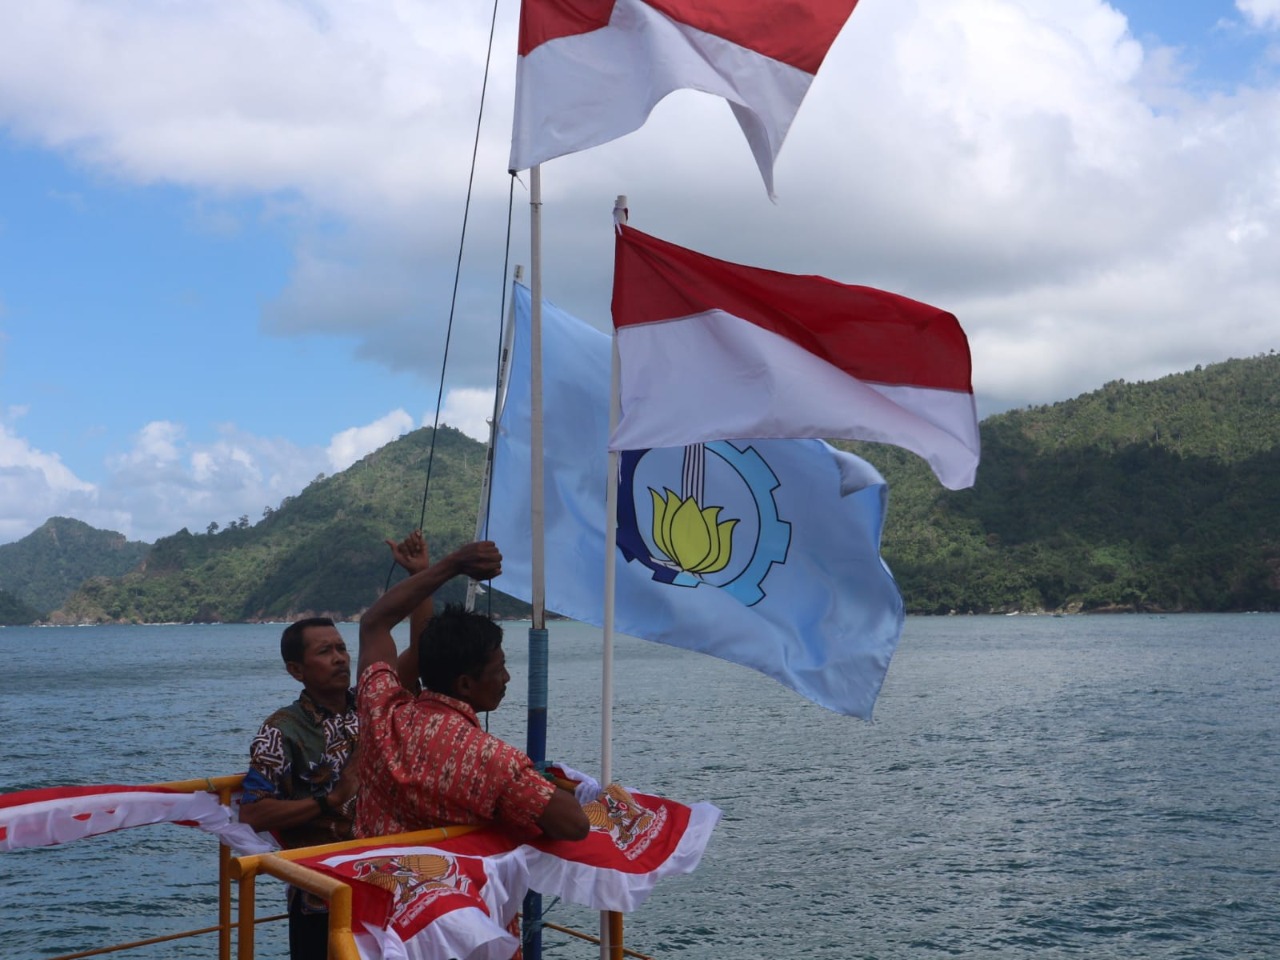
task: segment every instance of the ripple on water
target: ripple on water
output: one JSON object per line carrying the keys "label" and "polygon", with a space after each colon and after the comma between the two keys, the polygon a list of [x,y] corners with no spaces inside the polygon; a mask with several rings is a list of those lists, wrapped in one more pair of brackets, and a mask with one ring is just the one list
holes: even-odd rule
{"label": "ripple on water", "polygon": [[[708,960],[730,957],[896,960],[1043,957],[1275,960],[1279,941],[1277,824],[1280,820],[1280,617],[1132,618],[911,618],[871,725],[830,714],[749,671],[661,646],[619,639],[613,768],[623,781],[688,800],[711,799],[725,812],[698,874],[660,884],[645,908],[627,919],[628,943],[653,956]],[[177,779],[240,770],[256,723],[297,691],[277,662],[278,626],[54,632],[25,647],[19,631],[0,631],[9,684],[0,700],[0,787]],[[2,855],[0,906],[5,958],[46,957],[108,942],[211,922],[217,907],[204,881],[214,857],[205,837],[182,827],[155,827],[51,849]],[[598,631],[554,625],[551,754],[589,771],[599,756],[598,707],[579,692],[599,689]],[[523,743],[522,646],[508,630],[512,701],[490,717],[494,734]],[[67,675],[91,685],[95,711],[67,710]],[[84,650],[108,642],[117,655],[96,677],[81,669]],[[596,914],[558,904],[549,919],[594,931]],[[285,955],[282,925],[259,930],[260,957]],[[547,955],[584,957],[582,944],[548,936]],[[208,957],[208,942],[192,941],[163,954],[180,960]],[[263,883],[258,913],[279,912],[282,888]],[[100,893],[97,877],[124,878],[115,894]],[[143,886],[155,877],[165,891],[151,896]]]}

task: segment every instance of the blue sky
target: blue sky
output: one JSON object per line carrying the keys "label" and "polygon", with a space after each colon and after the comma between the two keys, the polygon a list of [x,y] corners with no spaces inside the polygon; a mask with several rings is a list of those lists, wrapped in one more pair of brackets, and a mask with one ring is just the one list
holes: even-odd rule
{"label": "blue sky", "polygon": [[[51,515],[68,515],[145,540],[261,511],[433,417],[489,16],[440,1],[224,0],[171,4],[45,0],[8,13],[0,38],[0,544],[23,537]],[[886,287],[952,309],[970,333],[982,412],[1067,398],[1118,378],[1138,380],[1273,348],[1280,332],[1275,265],[1280,259],[1280,0],[1125,0],[862,0],[819,75],[779,158],[776,205],[769,203],[725,105],[693,93],[672,95],[640,133],[544,167],[548,297],[602,327],[608,316],[613,195],[628,193],[637,227],[727,259]],[[481,435],[501,300],[516,3],[503,0],[446,387],[445,422]],[[516,185],[514,261],[527,262],[527,193]]]}

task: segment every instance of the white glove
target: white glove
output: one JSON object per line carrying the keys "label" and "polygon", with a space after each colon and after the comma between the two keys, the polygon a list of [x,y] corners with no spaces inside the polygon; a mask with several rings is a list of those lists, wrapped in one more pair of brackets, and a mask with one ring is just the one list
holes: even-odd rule
{"label": "white glove", "polygon": [[580,805],[585,805],[598,799],[601,789],[599,782],[589,775],[576,770],[561,762],[552,762],[548,767],[555,770],[565,779],[577,782],[574,791],[575,798]]}

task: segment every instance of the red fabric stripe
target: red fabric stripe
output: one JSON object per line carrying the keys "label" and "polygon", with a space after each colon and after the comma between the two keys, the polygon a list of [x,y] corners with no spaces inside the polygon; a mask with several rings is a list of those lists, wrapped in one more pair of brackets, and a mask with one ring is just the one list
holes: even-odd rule
{"label": "red fabric stripe", "polygon": [[[855,0],[655,0],[641,0],[673,20],[718,37],[813,75],[817,72],[828,50],[857,4]],[[523,0],[521,11],[518,51],[521,57],[550,40],[587,33],[608,26],[616,0]]]}
{"label": "red fabric stripe", "polygon": [[297,860],[300,864],[347,883],[352,888],[352,910],[353,920],[383,928],[388,927],[394,908],[394,899],[390,891],[369,882],[350,883],[354,876],[349,869],[345,872],[337,867],[332,867],[323,862],[326,857],[314,857]]}
{"label": "red fabric stripe", "polygon": [[970,355],[966,336],[954,315],[899,295],[861,286],[845,285],[822,277],[793,275],[724,262],[624,227],[617,234],[612,310],[615,328],[671,320],[719,309],[787,338],[857,379],[872,383],[904,385],[972,392]]}
{"label": "red fabric stripe", "polygon": [[582,841],[553,840],[541,837],[529,841],[529,845],[565,860],[603,869],[638,875],[650,873],[657,870],[674,854],[688,827],[691,817],[691,808],[684,805],[637,793],[631,795],[641,806],[653,812],[665,807],[666,819],[661,829],[639,855],[630,858],[619,850],[618,844],[608,832],[595,829]]}
{"label": "red fabric stripe", "polygon": [[738,45],[811,74],[816,74],[827,52],[855,7],[857,0],[717,0],[645,0],[648,5],[676,21],[727,40]]}
{"label": "red fabric stripe", "polygon": [[543,43],[563,37],[574,36],[602,28],[608,24],[615,4],[615,0],[524,0],[521,6],[518,53],[522,57]]}
{"label": "red fabric stripe", "polygon": [[4,809],[53,800],[117,793],[179,793],[180,791],[153,786],[95,785],[97,786],[66,786],[43,788],[0,794],[0,809]]}

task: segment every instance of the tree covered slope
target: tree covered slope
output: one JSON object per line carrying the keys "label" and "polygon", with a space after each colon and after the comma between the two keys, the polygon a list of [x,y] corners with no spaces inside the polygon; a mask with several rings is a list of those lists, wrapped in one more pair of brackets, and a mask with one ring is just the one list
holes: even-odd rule
{"label": "tree covered slope", "polygon": [[[1280,610],[1280,359],[1275,354],[1217,364],[1147,383],[1113,383],[1069,401],[995,415],[982,423],[983,456],[975,487],[960,492],[942,489],[921,460],[894,447],[847,443],[879,468],[891,485],[883,551],[912,613],[1078,610]],[[418,527],[432,431],[419,430],[387,445],[336,476],[318,479],[251,525],[248,518],[200,534],[182,530],[150,547],[58,517],[19,543],[0,548],[0,589],[13,595],[9,622],[58,606],[53,622],[140,622],[282,620],[319,612],[346,619],[358,615],[385,587],[391,567],[384,541]],[[484,446],[449,428],[441,428],[431,468],[431,492],[424,526],[434,553],[439,556],[473,536],[484,457]],[[39,603],[16,587],[17,568],[26,566],[25,577],[46,586]],[[523,615],[528,607],[495,593],[492,610],[498,614]],[[461,582],[441,592],[443,601],[460,597]]]}

